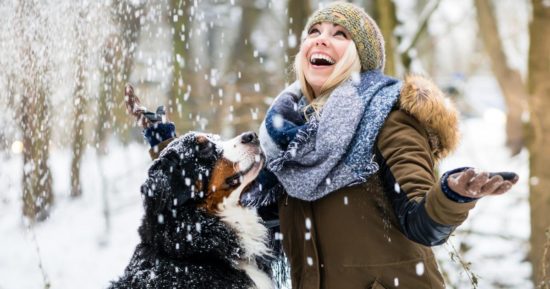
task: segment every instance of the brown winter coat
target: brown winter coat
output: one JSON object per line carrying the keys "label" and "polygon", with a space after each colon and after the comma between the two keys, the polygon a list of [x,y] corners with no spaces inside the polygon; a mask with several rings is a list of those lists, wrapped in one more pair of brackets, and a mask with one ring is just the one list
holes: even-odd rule
{"label": "brown winter coat", "polygon": [[[390,113],[378,137],[378,163],[385,163],[386,172],[382,169],[365,183],[341,189],[313,202],[307,202],[285,195],[279,202],[279,216],[284,250],[289,259],[291,270],[292,288],[301,289],[410,288],[414,289],[433,288],[445,288],[431,249],[411,240],[404,234],[393,207],[393,200],[402,193],[408,203],[423,204],[427,217],[437,224],[446,225],[451,231],[464,221],[476,202],[462,203],[454,202],[445,196],[434,172],[435,163],[452,150],[458,142],[456,111],[444,100],[441,92],[429,81],[420,77],[408,77],[401,92],[399,108]],[[388,184],[392,179],[386,178],[390,172],[395,182]]]}

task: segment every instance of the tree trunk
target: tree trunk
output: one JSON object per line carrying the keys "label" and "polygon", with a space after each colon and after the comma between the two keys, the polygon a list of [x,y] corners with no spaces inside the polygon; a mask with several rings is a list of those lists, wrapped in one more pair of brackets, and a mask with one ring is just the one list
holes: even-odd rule
{"label": "tree trunk", "polygon": [[190,10],[191,6],[190,0],[171,0],[170,5],[169,22],[172,26],[173,48],[173,75],[172,86],[167,111],[170,120],[174,122],[177,128],[182,131],[186,131],[192,129],[191,123],[183,111],[194,112],[196,98],[190,98],[190,95],[193,91],[195,77],[191,69],[191,50],[189,38],[192,21]]}
{"label": "tree trunk", "polygon": [[396,40],[394,36],[394,31],[397,24],[396,11],[395,5],[393,1],[381,0],[376,0],[375,10],[374,17],[379,25],[380,29],[385,41],[385,56],[386,54],[385,68],[384,70],[385,74],[392,76],[397,76],[397,65],[395,55]]}
{"label": "tree trunk", "polygon": [[97,115],[94,134],[96,148],[100,155],[104,155],[106,151],[105,144],[109,130],[114,125],[109,118],[111,109],[113,105],[112,96],[114,84],[114,80],[116,72],[115,68],[114,46],[116,42],[116,36],[111,36],[106,40],[104,51],[103,49],[102,62],[101,77],[97,107]]}
{"label": "tree trunk", "polygon": [[[290,65],[294,63],[295,56],[299,51],[301,40],[301,34],[305,27],[308,17],[312,13],[311,8],[311,4],[309,0],[295,1],[289,0],[287,9],[288,11],[288,29],[289,41],[286,51],[286,58],[285,64]],[[292,70],[293,71],[292,67],[288,67]]]}
{"label": "tree trunk", "polygon": [[519,71],[511,69],[507,64],[507,58],[502,48],[503,46],[499,37],[497,21],[491,6],[490,0],[475,0],[478,22],[481,35],[486,52],[490,59],[492,70],[496,77],[503,94],[507,109],[506,134],[507,132],[506,145],[510,150],[512,155],[516,155],[524,145],[523,126],[521,117],[526,108],[527,93]]}
{"label": "tree trunk", "polygon": [[48,40],[39,30],[43,17],[33,1],[20,1],[17,10],[22,40],[20,50],[20,58],[22,62],[23,74],[19,76],[21,80],[22,91],[20,105],[18,110],[23,138],[23,176],[22,183],[23,215],[33,221],[41,221],[47,218],[54,198],[52,190],[52,176],[48,165],[50,138],[50,111],[47,97],[49,90],[48,84],[45,76],[48,72],[49,66],[48,49],[37,52],[37,45],[48,47],[44,42]]}
{"label": "tree trunk", "polygon": [[236,76],[235,93],[241,95],[240,101],[224,104],[226,106],[233,105],[234,109],[234,113],[233,126],[236,133],[239,133],[250,130],[257,130],[262,118],[258,115],[259,111],[264,112],[266,108],[263,100],[265,96],[261,92],[263,88],[260,80],[263,79],[263,68],[255,56],[254,49],[251,37],[261,13],[261,9],[256,6],[252,1],[243,1],[242,7],[243,11],[243,16],[239,28],[240,36],[236,41],[230,58],[232,62],[228,66],[232,70],[227,74],[232,74]]}
{"label": "tree trunk", "polygon": [[102,74],[98,104],[98,116],[95,134],[98,147],[103,153],[106,137],[115,127],[119,136],[123,141],[128,139],[129,130],[127,124],[128,115],[124,106],[124,88],[129,79],[133,66],[135,53],[140,32],[140,20],[143,14],[143,8],[144,4],[133,4],[133,2],[128,0],[116,0],[112,2],[111,12],[113,17],[119,26],[117,32],[109,37],[105,45],[102,68]]}
{"label": "tree trunk", "polygon": [[44,88],[39,86],[44,85],[38,81],[34,83],[29,83],[23,82],[26,88],[21,101],[21,122],[23,137],[23,215],[34,221],[41,221],[46,219],[49,214],[49,209],[53,202],[52,177],[48,164],[49,154],[50,133],[49,120],[49,105]]}
{"label": "tree trunk", "polygon": [[71,189],[70,193],[71,197],[77,197],[82,195],[82,191],[80,177],[80,173],[81,161],[84,149],[84,141],[85,137],[84,128],[85,121],[87,117],[85,113],[87,105],[86,93],[87,95],[86,87],[87,81],[85,64],[87,63],[88,55],[88,50],[84,33],[87,11],[81,11],[75,27],[75,37],[77,42],[76,61],[76,68],[74,96],[74,114],[72,134],[72,146],[71,175]]}
{"label": "tree trunk", "polygon": [[550,255],[545,244],[550,236],[546,236],[545,232],[550,229],[550,219],[549,215],[550,209],[550,171],[548,167],[550,160],[550,114],[547,110],[550,106],[550,36],[550,7],[544,4],[542,0],[533,0],[533,18],[530,28],[529,69],[528,87],[529,91],[530,123],[530,132],[528,144],[530,155],[530,195],[529,200],[531,211],[531,233],[530,242],[531,246],[530,259],[533,266],[533,277],[535,284],[535,288],[550,289]]}
{"label": "tree trunk", "polygon": [[[424,17],[419,20],[419,24],[417,30],[410,39],[403,51],[400,51],[401,62],[406,73],[411,72],[412,68],[413,58],[411,55],[412,50],[416,48],[418,42],[421,38],[426,33],[428,26],[428,22],[432,15],[438,8],[442,0],[432,0],[426,4],[422,13],[420,15]],[[402,41],[400,38],[397,40]]]}

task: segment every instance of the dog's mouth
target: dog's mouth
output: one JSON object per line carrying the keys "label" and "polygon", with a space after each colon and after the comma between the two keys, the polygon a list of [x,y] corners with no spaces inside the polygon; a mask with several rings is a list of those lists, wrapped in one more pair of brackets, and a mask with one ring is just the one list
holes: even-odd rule
{"label": "dog's mouth", "polygon": [[230,187],[237,187],[241,185],[247,185],[255,179],[263,167],[266,159],[265,156],[258,146],[256,151],[251,153],[241,161],[235,165],[239,166],[235,174],[231,176],[226,179],[226,185]]}
{"label": "dog's mouth", "polygon": [[263,167],[265,163],[265,156],[259,147],[258,148],[257,152],[253,154],[253,160],[250,164],[240,171],[240,173],[243,177],[252,179],[253,180],[258,174]]}
{"label": "dog's mouth", "polygon": [[232,139],[219,144],[223,151],[222,157],[233,165],[233,174],[225,179],[225,186],[235,188],[241,185],[246,185],[253,181],[263,167],[265,162],[265,156],[261,149],[258,137],[254,132],[246,132]]}

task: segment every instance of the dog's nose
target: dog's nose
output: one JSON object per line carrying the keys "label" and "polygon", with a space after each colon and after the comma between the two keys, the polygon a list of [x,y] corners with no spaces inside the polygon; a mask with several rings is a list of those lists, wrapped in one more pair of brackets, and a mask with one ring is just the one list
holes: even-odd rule
{"label": "dog's nose", "polygon": [[250,143],[255,144],[259,144],[259,140],[257,134],[254,132],[246,132],[241,135],[241,143],[245,144]]}

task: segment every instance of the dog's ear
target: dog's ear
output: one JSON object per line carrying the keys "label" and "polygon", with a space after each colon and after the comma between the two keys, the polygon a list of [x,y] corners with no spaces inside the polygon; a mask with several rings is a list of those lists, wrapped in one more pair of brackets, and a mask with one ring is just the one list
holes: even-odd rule
{"label": "dog's ear", "polygon": [[170,181],[170,177],[167,173],[166,167],[166,163],[161,160],[156,160],[150,168],[148,172],[148,177],[140,189],[144,199],[144,205],[147,213],[153,214],[158,213],[164,209],[171,194]]}

